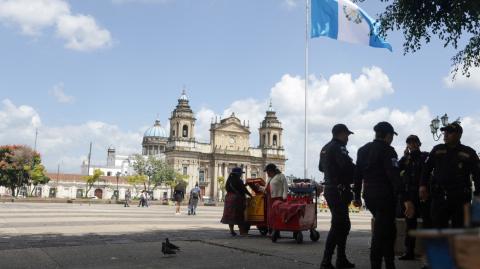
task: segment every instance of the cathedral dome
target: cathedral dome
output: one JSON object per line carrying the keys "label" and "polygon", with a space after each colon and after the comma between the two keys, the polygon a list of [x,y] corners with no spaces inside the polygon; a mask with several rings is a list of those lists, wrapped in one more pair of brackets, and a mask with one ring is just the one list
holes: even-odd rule
{"label": "cathedral dome", "polygon": [[167,134],[166,130],[162,127],[159,120],[156,120],[154,126],[151,127],[145,131],[144,136],[145,137],[168,137]]}

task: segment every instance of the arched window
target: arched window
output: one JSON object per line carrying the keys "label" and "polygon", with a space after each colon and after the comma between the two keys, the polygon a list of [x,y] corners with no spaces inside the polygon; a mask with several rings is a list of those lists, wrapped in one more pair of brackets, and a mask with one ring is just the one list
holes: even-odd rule
{"label": "arched window", "polygon": [[185,138],[189,137],[188,136],[188,126],[186,125],[184,125],[182,131],[182,136]]}
{"label": "arched window", "polygon": [[273,135],[273,146],[277,146],[277,135]]}

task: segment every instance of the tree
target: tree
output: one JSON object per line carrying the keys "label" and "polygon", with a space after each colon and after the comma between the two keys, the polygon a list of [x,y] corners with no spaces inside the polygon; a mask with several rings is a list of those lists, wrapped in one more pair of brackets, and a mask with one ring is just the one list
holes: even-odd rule
{"label": "tree", "polygon": [[36,168],[41,162],[41,158],[39,154],[31,149],[30,147],[21,145],[6,145],[4,146],[0,146],[0,185],[9,188],[11,191],[13,196],[18,196],[20,188],[30,183],[31,177],[32,175],[39,176],[44,173],[44,168]]}
{"label": "tree", "polygon": [[[221,176],[220,176],[218,177],[217,178],[218,186],[221,191],[222,191],[222,195],[221,200],[223,200],[223,196],[224,196],[226,192],[225,177]],[[221,195],[216,195],[219,196]]]}
{"label": "tree", "polygon": [[147,181],[147,177],[144,175],[134,175],[132,176],[128,176],[127,178],[127,182],[134,187],[135,191],[137,194],[139,193],[138,186],[141,185],[145,186],[145,182]]}
{"label": "tree", "polygon": [[87,198],[88,197],[88,193],[94,185],[100,178],[100,177],[104,175],[104,172],[99,169],[95,169],[93,173],[93,175],[85,176],[84,178],[86,181],[86,187],[85,198]]}
{"label": "tree", "polygon": [[[453,75],[455,76],[461,67],[463,75],[470,76],[469,68],[480,66],[480,1],[476,0],[430,0],[426,1],[410,0],[380,0],[383,2],[389,2],[385,10],[380,16],[380,31],[381,35],[386,36],[388,31],[398,30],[402,30],[405,39],[404,48],[404,53],[415,52],[421,48],[423,44],[429,43],[434,35],[442,40],[444,47],[452,47],[457,50],[463,40],[462,37],[468,39],[467,44],[452,57]],[[356,0],[362,2],[366,0]]]}
{"label": "tree", "polygon": [[44,166],[40,164],[38,165],[36,165],[30,172],[30,184],[34,186],[31,191],[30,196],[33,196],[33,192],[34,192],[37,186],[37,185],[46,184],[50,181],[50,178],[46,176],[46,171]]}
{"label": "tree", "polygon": [[154,156],[149,156],[145,159],[143,155],[134,155],[135,161],[133,168],[137,175],[145,176],[146,180],[144,182],[144,189],[150,192],[154,190],[158,187],[164,184],[172,187],[178,177],[176,171],[163,160],[155,158]]}

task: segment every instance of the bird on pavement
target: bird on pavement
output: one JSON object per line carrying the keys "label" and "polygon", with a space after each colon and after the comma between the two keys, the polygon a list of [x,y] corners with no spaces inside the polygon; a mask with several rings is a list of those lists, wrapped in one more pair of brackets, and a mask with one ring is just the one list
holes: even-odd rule
{"label": "bird on pavement", "polygon": [[179,252],[180,248],[179,247],[171,243],[170,242],[168,238],[166,238],[166,242],[165,242],[167,247],[173,250],[178,250]]}
{"label": "bird on pavement", "polygon": [[172,255],[177,253],[172,249],[171,250],[165,242],[163,242],[162,245],[162,250],[161,250],[164,255]]}

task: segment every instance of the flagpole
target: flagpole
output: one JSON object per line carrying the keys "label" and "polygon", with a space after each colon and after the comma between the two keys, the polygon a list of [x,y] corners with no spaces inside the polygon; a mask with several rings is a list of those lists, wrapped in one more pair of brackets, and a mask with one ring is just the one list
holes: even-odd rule
{"label": "flagpole", "polygon": [[305,121],[304,140],[304,178],[307,179],[308,177],[308,155],[307,151],[308,147],[308,120],[307,116],[308,110],[308,72],[309,63],[308,65],[309,51],[309,18],[310,0],[306,0],[306,14],[305,19],[306,17],[305,40],[305,113],[304,117]]}

